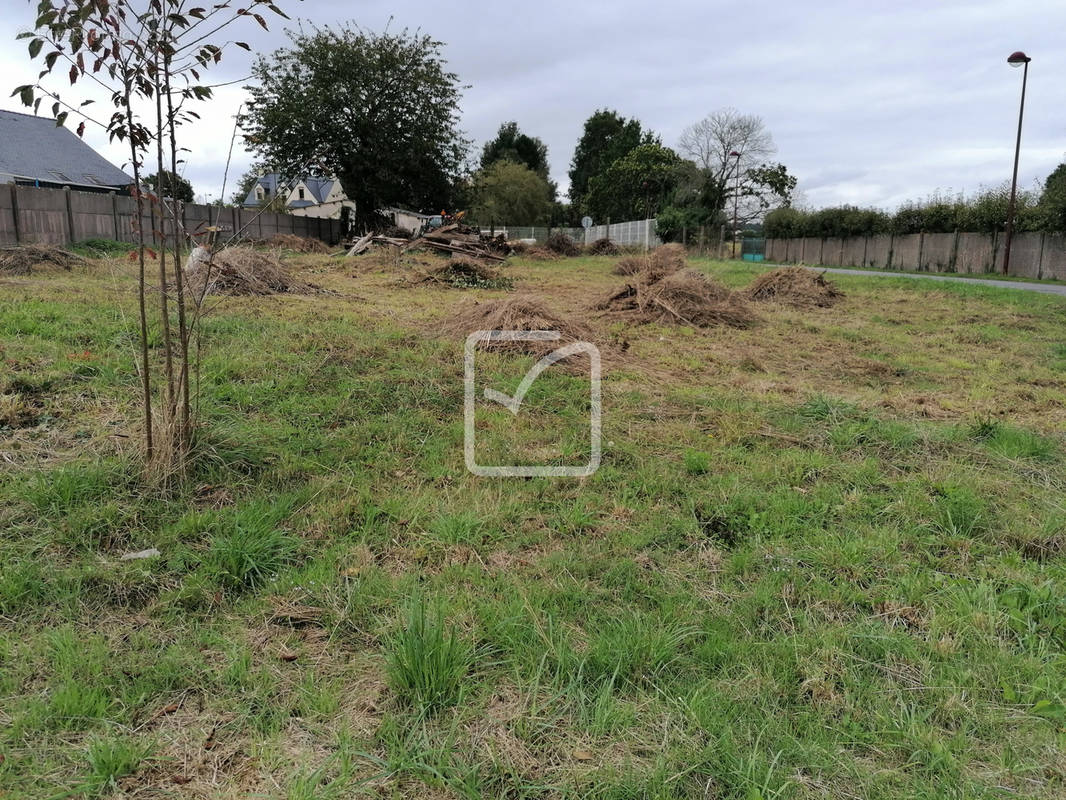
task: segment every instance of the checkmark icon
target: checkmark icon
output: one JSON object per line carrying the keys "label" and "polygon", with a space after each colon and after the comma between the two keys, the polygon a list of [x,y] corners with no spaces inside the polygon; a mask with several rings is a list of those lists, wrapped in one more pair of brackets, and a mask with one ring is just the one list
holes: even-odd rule
{"label": "checkmark icon", "polygon": [[582,342],[576,342],[555,350],[542,358],[526,373],[513,396],[507,394],[491,388],[484,388],[483,393],[485,398],[499,403],[507,408],[513,415],[517,416],[524,398],[532,384],[543,371],[556,362],[577,354],[588,352],[588,343]]}
{"label": "checkmark icon", "polygon": [[517,416],[527,393],[536,379],[553,364],[576,355],[588,353],[590,361],[590,457],[588,463],[579,466],[539,465],[478,465],[475,455],[475,411],[476,405],[475,382],[475,355],[478,343],[526,341],[537,342],[561,340],[559,331],[476,331],[467,338],[464,353],[464,452],[467,467],[473,474],[488,477],[582,477],[590,475],[598,469],[601,458],[601,420],[600,353],[596,346],[588,342],[573,342],[558,348],[541,358],[526,372],[513,395],[491,388],[483,388],[483,399],[498,403]]}

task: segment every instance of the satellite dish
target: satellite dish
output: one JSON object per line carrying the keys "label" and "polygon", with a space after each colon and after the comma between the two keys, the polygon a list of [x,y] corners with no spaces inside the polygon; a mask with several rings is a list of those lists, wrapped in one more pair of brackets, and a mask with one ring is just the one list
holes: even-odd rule
{"label": "satellite dish", "polygon": [[592,228],[593,223],[593,219],[589,216],[585,216],[582,220],[582,226],[586,229]]}

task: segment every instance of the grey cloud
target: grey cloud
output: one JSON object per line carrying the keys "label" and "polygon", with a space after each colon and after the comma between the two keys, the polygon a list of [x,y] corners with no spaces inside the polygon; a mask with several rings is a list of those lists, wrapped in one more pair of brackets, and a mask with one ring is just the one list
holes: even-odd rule
{"label": "grey cloud", "polygon": [[[813,204],[853,203],[886,207],[945,188],[968,191],[1009,179],[1021,75],[1004,63],[1011,50],[1025,49],[1032,57],[1020,180],[1026,186],[1047,175],[1066,151],[1066,99],[1060,77],[1066,70],[1060,31],[1066,28],[1066,7],[1058,0],[1031,0],[1022,6],[994,0],[960,0],[935,3],[906,0],[878,7],[841,0],[807,4],[768,0],[746,3],[623,2],[574,4],[551,0],[536,5],[411,2],[402,6],[375,0],[345,7],[324,0],[280,3],[291,15],[325,25],[352,17],[368,30],[419,28],[446,43],[445,54],[465,85],[463,128],[479,144],[492,136],[500,123],[511,118],[548,144],[553,177],[565,188],[567,168],[584,120],[594,109],[608,107],[636,117],[672,146],[686,125],[725,105],[762,116],[775,138],[779,154]],[[217,195],[240,91],[234,87],[204,110],[204,122],[189,131],[190,162],[187,171],[198,191]],[[250,27],[241,32],[257,51],[266,52],[287,42],[282,29],[298,23],[273,22],[269,34]],[[0,56],[6,74],[33,76],[20,46]],[[247,73],[250,58],[236,51],[214,74],[229,80]],[[9,38],[32,20],[30,4],[8,15],[0,27]],[[90,141],[114,160],[122,161],[121,151],[90,131]],[[251,159],[241,150],[235,154],[231,184]]]}

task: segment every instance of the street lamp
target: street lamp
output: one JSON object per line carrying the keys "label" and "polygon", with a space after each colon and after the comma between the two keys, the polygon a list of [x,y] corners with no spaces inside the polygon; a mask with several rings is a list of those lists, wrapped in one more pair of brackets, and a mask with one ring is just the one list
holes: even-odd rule
{"label": "street lamp", "polygon": [[742,154],[736,151],[731,151],[729,155],[736,159],[735,164],[736,178],[735,182],[732,239],[732,258],[736,259],[736,246],[739,190],[739,162]]}
{"label": "street lamp", "polygon": [[1016,145],[1011,190],[1005,234],[1005,248],[1003,264],[1003,274],[1008,276],[1011,250],[1016,202],[1016,190],[1020,151],[1020,147],[1028,67],[1031,60],[1024,52],[1017,51],[1008,56],[1007,62],[1013,67],[1024,66]]}

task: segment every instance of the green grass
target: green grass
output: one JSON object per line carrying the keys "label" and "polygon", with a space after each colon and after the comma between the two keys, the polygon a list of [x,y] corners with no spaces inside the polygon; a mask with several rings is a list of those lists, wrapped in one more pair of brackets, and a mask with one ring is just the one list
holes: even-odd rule
{"label": "green grass", "polygon": [[[984,273],[937,272],[926,270],[911,270],[894,268],[890,270],[881,270],[875,267],[865,266],[843,265],[830,267],[834,269],[865,271],[884,271],[889,277],[893,274],[904,275],[942,275],[954,278],[994,280],[1023,283],[1035,283],[1055,285],[1066,285],[1066,281],[1053,278],[1035,278],[1012,275],[1006,277],[1000,270]],[[763,269],[779,266],[770,262],[762,262]]]}
{"label": "green grass", "polygon": [[[131,364],[132,297],[107,269],[0,283],[0,391],[33,409],[0,431],[0,794],[13,797],[118,796],[342,798],[388,796],[567,798],[1061,797],[1066,790],[1066,505],[1064,300],[972,285],[839,275],[846,300],[831,310],[762,306],[750,331],[631,328],[587,314],[592,299],[617,283],[608,258],[513,265],[517,288],[541,291],[555,310],[589,322],[600,342],[628,343],[605,358],[603,466],[589,479],[477,479],[463,469],[461,341],[428,335],[461,299],[503,296],[501,291],[400,287],[393,267],[304,257],[293,261],[338,295],[222,299],[206,321],[198,453],[188,485],[165,497],[141,478],[136,446],[137,378]],[[518,419],[485,406],[485,456],[517,454],[572,464],[583,456],[587,379],[549,371],[534,386]],[[495,355],[479,361],[479,380],[508,392],[532,361]],[[762,268],[698,260],[696,267],[740,288]],[[119,557],[151,546],[161,555],[129,562]]]}

